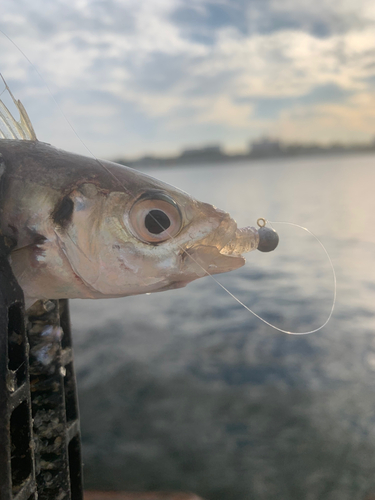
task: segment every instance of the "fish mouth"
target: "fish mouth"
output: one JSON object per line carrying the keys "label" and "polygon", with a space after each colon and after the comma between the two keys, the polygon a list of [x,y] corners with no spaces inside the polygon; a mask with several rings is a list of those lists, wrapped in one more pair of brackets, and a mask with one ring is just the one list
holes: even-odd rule
{"label": "fish mouth", "polygon": [[245,260],[242,256],[236,255],[227,255],[223,254],[215,247],[198,245],[182,252],[181,259],[180,275],[176,276],[171,282],[156,290],[158,292],[183,288],[196,279],[203,277],[232,271],[241,267],[245,264]]}
{"label": "fish mouth", "polygon": [[183,281],[191,281],[203,276],[224,273],[232,271],[244,266],[245,260],[242,255],[258,248],[259,242],[259,233],[257,229],[250,226],[238,229],[236,221],[231,218],[229,214],[212,206],[205,205],[204,210],[206,217],[211,217],[219,222],[215,229],[204,237],[189,247],[184,249],[181,256],[181,264],[183,277]]}
{"label": "fish mouth", "polygon": [[189,269],[189,273],[193,273],[197,277],[202,277],[206,275],[218,274],[232,271],[241,267],[245,264],[245,259],[240,255],[228,255],[221,252],[218,248],[214,246],[198,245],[185,251],[184,260]]}
{"label": "fish mouth", "polygon": [[[232,271],[241,267],[245,264],[245,260],[242,256],[239,250],[243,250],[243,245],[238,246],[240,232],[235,221],[226,213],[221,213],[222,219],[218,228],[205,238],[182,252],[182,272],[187,278],[188,282],[203,276],[228,272]],[[237,245],[233,242],[237,241]]]}
{"label": "fish mouth", "polygon": [[189,270],[200,277],[209,274],[213,274],[226,273],[242,267],[245,263],[245,259],[240,255],[227,255],[214,246],[198,245],[185,251],[184,260],[187,263]]}

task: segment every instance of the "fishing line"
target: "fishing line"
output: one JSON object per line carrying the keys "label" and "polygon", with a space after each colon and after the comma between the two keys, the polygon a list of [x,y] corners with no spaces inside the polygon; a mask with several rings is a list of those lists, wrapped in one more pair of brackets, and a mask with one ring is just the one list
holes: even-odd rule
{"label": "fishing line", "polygon": [[337,282],[336,275],[333,263],[329,254],[323,243],[321,241],[313,232],[306,228],[295,223],[283,221],[272,221],[264,220],[272,226],[272,224],[281,224],[293,226],[301,229],[309,233],[319,243],[327,257],[331,268],[333,281],[333,298],[331,308],[328,316],[325,322],[320,326],[312,330],[300,332],[295,332],[282,329],[273,324],[272,324],[263,318],[251,309],[239,299],[223,285],[213,276],[207,273],[211,278],[218,285],[234,299],[239,304],[258,319],[270,327],[280,332],[292,335],[305,335],[317,332],[324,328],[327,325],[331,318],[335,307],[337,294]]}
{"label": "fishing line", "polygon": [[[322,325],[315,329],[303,332],[294,332],[282,329],[264,319],[240,300],[221,283],[182,247],[177,244],[177,247],[184,253],[203,271],[205,275],[209,277],[232,298],[254,316],[268,326],[280,332],[293,335],[305,335],[316,332],[325,327],[331,318],[335,307],[337,288],[336,276],[333,264],[328,252],[318,237],[308,229],[292,222],[276,221],[271,222],[264,219],[257,219],[267,221],[272,227],[272,224],[284,224],[297,227],[306,231],[316,239],[323,249],[329,261],[332,270],[334,289],[332,305],[327,319]],[[49,86],[44,78],[37,68],[18,45],[0,28],[0,33],[19,51],[28,62],[37,74],[48,91],[58,109],[73,132],[83,146],[90,155],[116,182],[125,192],[135,200],[136,196],[126,188],[119,178],[103,164],[90,149],[81,138],[55,98]],[[166,229],[165,231],[171,240],[176,240]],[[159,222],[154,218],[152,214],[149,214],[154,221],[164,229]],[[0,95],[6,90],[10,91],[4,80],[6,88]]]}

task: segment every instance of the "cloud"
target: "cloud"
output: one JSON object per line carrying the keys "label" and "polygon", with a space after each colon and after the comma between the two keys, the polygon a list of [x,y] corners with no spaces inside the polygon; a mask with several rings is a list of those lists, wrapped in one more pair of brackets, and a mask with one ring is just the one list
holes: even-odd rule
{"label": "cloud", "polygon": [[[52,2],[37,0],[33,2],[4,0],[0,7],[0,26],[32,60],[65,110],[79,126],[86,127],[88,142],[98,148],[98,130],[102,129],[102,143],[117,144],[116,155],[143,149],[175,148],[196,141],[198,129],[201,142],[212,141],[213,135],[230,146],[267,131],[283,130],[283,134],[301,136],[304,127],[304,136],[318,137],[323,125],[327,138],[367,137],[374,132],[366,106],[352,104],[369,98],[374,87],[375,71],[375,5],[372,0],[338,0],[334,3],[329,0],[245,0],[81,0],[72,4],[59,0]],[[42,118],[34,101],[41,101],[41,85],[35,73],[24,58],[4,37],[0,37],[0,58],[1,70],[30,110],[35,125],[46,127],[38,134],[62,142],[46,124],[49,118]],[[98,154],[111,155],[110,150],[104,146]],[[340,114],[347,117],[345,123],[338,123]]]}
{"label": "cloud", "polygon": [[323,0],[316,2],[308,0],[190,0],[179,3],[173,12],[172,19],[182,30],[184,35],[194,39],[198,39],[212,43],[217,32],[224,28],[233,28],[245,36],[252,36],[256,34],[268,34],[276,32],[293,30],[306,32],[316,37],[325,38],[334,34],[342,34],[354,29],[359,29],[373,25],[375,19],[374,8],[372,0],[364,0],[354,3],[350,0],[338,0],[334,2],[330,0]]}
{"label": "cloud", "polygon": [[254,116],[265,119],[271,120],[277,118],[283,110],[303,106],[315,106],[318,102],[319,104],[328,103],[340,103],[345,102],[348,97],[352,95],[352,91],[346,91],[334,84],[328,84],[320,86],[314,87],[311,91],[299,96],[281,97],[269,98],[245,99],[246,102],[254,102]]}
{"label": "cloud", "polygon": [[301,141],[305,142],[314,141],[325,143],[336,141],[345,141],[349,143],[360,141],[367,141],[373,139],[375,128],[375,92],[365,92],[350,97],[347,101],[340,103],[329,103],[314,105],[300,105],[290,109],[286,109],[281,112],[277,120],[270,124],[269,130],[275,135],[287,141]]}

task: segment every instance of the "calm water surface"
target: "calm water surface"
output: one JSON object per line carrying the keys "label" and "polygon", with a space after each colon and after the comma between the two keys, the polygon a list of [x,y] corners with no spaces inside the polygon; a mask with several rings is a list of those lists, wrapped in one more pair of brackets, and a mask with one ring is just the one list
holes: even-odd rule
{"label": "calm water surface", "polygon": [[[185,289],[147,296],[101,301],[72,301],[72,319],[75,332],[76,365],[80,395],[86,486],[92,488],[142,490],[150,489],[194,491],[209,500],[364,499],[375,492],[375,195],[375,156],[336,157],[281,160],[152,170],[147,172],[231,213],[240,226],[254,225],[260,216],[276,221],[290,221],[307,227],[321,238],[334,263],[338,280],[337,303],[332,321],[320,332],[306,336],[289,336],[273,330],[249,314],[209,278],[192,283]],[[333,285],[329,263],[320,245],[309,235],[296,227],[277,225],[281,244],[273,254],[250,253],[244,268],[217,278],[242,301],[272,323],[289,331],[306,331],[317,327],[326,320],[332,303]]]}

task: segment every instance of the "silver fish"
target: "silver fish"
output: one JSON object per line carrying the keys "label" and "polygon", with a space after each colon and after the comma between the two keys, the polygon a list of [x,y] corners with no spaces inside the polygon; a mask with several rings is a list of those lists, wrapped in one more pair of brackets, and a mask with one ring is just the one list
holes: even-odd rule
{"label": "silver fish", "polygon": [[241,254],[259,248],[264,251],[271,251],[278,243],[277,233],[267,228],[257,229],[250,227],[238,229],[234,220],[226,213],[206,203],[199,202],[184,192],[140,172],[111,162],[69,153],[37,140],[35,133],[25,110],[20,102],[16,101],[6,86],[20,114],[20,120],[16,121],[0,100],[0,121],[2,128],[0,143],[0,230],[13,244],[10,259],[13,272],[23,290],[27,307],[39,299],[120,297],[179,288],[200,277],[234,270],[244,265],[245,261]]}

